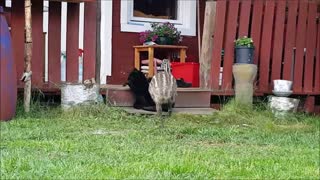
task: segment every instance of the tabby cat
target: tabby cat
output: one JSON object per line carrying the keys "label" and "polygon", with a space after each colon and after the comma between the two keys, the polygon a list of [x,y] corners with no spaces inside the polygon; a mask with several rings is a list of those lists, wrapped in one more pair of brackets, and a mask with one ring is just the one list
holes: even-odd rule
{"label": "tabby cat", "polygon": [[174,106],[177,93],[177,85],[176,80],[171,73],[170,63],[168,59],[164,59],[161,65],[161,70],[157,72],[157,73],[152,79],[149,85],[149,91],[152,98],[156,105],[156,110],[158,115],[161,116],[162,114],[162,106],[167,104],[169,115],[171,115],[173,106]]}

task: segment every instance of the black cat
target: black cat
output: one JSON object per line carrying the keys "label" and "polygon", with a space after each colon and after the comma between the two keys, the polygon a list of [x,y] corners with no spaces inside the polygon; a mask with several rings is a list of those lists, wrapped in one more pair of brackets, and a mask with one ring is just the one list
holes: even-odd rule
{"label": "black cat", "polygon": [[[135,68],[134,69],[129,75],[127,81],[123,86],[128,85],[135,96],[134,108],[138,109],[142,109],[146,107],[151,107],[155,106],[155,104],[152,99],[148,90],[149,88],[149,82],[145,75],[140,71]],[[152,110],[155,108],[151,108]]]}

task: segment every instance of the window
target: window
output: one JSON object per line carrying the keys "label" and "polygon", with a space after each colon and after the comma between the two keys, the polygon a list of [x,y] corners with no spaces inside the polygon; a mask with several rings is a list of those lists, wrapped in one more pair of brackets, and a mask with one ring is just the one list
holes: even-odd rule
{"label": "window", "polygon": [[195,36],[196,34],[196,0],[121,0],[121,32],[139,32],[147,30],[151,28],[150,23],[153,22],[170,22],[174,24],[181,31],[182,35]]}

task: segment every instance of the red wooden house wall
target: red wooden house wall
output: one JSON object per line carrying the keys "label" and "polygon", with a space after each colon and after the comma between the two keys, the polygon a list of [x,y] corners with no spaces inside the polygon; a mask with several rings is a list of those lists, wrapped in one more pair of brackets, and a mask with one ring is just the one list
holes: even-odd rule
{"label": "red wooden house wall", "polygon": [[[232,66],[234,62],[234,40],[239,37],[246,35],[252,37],[255,45],[255,63],[258,67],[258,75],[256,83],[256,93],[271,93],[274,79],[284,79],[293,81],[293,88],[294,94],[320,95],[320,25],[319,21],[320,15],[318,7],[318,2],[315,0],[306,1],[308,0],[217,0],[217,10],[213,49],[212,62],[211,83],[214,94],[233,94],[233,83]],[[219,84],[219,79],[220,67],[223,67],[222,85]],[[225,57],[221,57],[221,50],[224,50]]]}
{"label": "red wooden house wall", "polygon": [[[121,32],[120,18],[121,8],[120,4],[122,3],[118,0],[113,0],[113,9],[112,46],[112,76],[108,78],[107,82],[110,84],[122,84],[126,81],[128,74],[134,66],[134,53],[133,46],[141,44],[139,41],[139,33],[135,33]],[[187,56],[192,57],[188,60],[193,61],[199,61],[198,48],[198,36],[184,36],[181,45],[188,46]],[[205,4],[205,0],[200,0],[200,25],[203,25],[204,10]]]}

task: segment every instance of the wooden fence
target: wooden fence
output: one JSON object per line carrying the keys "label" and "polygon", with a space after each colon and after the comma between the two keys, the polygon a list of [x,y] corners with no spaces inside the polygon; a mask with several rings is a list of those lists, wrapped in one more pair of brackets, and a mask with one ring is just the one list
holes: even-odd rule
{"label": "wooden fence", "polygon": [[[33,71],[32,81],[33,87],[41,89],[45,91],[55,91],[61,82],[61,24],[62,4],[61,2],[49,1],[48,40],[48,81],[45,81],[45,37],[43,33],[43,0],[32,0],[33,55],[32,62],[32,73]],[[67,7],[66,58],[66,82],[78,82],[79,72],[79,15],[80,3],[68,3]],[[94,2],[84,4],[84,32],[83,75],[83,79],[95,78],[96,38],[96,3]],[[24,69],[24,0],[13,0],[11,6],[10,18],[11,30],[15,62],[16,61],[18,77],[22,76]],[[5,0],[0,0],[0,6],[5,4]],[[24,86],[19,80],[19,87]]]}
{"label": "wooden fence", "polygon": [[[256,83],[256,93],[271,93],[273,79],[283,79],[294,80],[293,89],[295,94],[320,95],[320,33],[319,12],[317,8],[316,0],[217,0],[216,19],[212,59],[211,83],[214,94],[233,94],[233,88],[232,66],[234,62],[234,39],[246,35],[253,38],[255,45],[255,62],[258,66],[259,71]],[[45,51],[43,29],[43,0],[32,0],[33,26],[33,58],[32,67],[33,75],[32,79],[33,87],[52,91],[61,81],[61,66],[60,62],[61,56],[61,2],[49,1],[48,50],[48,81],[45,81]],[[67,52],[66,79],[69,83],[78,81],[79,15],[79,3],[68,3],[67,26]],[[84,28],[84,50],[83,79],[95,77],[96,23],[96,3],[85,3]],[[14,53],[17,66],[18,77],[22,76],[24,65],[24,1],[13,0],[10,18]],[[219,82],[220,71],[223,67],[222,82]],[[5,0],[0,0],[0,5],[4,5]],[[225,56],[220,56],[223,49]],[[19,82],[20,88],[23,83]]]}
{"label": "wooden fence", "polygon": [[[233,81],[232,68],[234,61],[234,40],[239,37],[244,36],[252,37],[255,45],[255,54],[254,58],[255,62],[258,66],[258,75],[256,83],[256,93],[271,93],[272,87],[272,80],[277,79],[293,80],[293,88],[294,94],[320,95],[320,29],[318,5],[316,0],[217,0],[216,17],[212,60],[211,83],[214,94],[232,94]],[[220,67],[223,67],[222,82],[219,82]],[[224,56],[220,56],[223,49],[224,51]]]}

